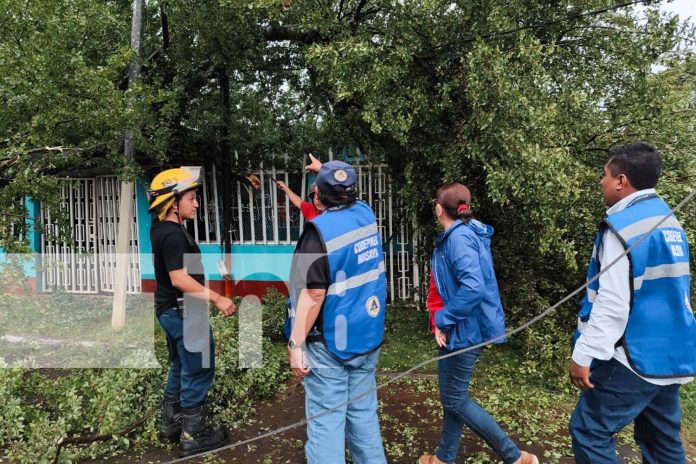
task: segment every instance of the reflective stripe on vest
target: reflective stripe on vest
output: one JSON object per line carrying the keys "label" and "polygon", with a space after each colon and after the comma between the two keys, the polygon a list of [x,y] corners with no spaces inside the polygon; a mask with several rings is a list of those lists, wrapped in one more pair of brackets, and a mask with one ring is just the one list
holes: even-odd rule
{"label": "reflective stripe on vest", "polygon": [[[617,231],[619,236],[626,242],[635,237],[644,235],[664,218],[664,214],[662,215],[649,217],[636,222],[625,227]],[[681,229],[681,225],[673,215],[663,221],[659,228],[672,228]]]}
{"label": "reflective stripe on vest", "polygon": [[347,290],[350,290],[376,280],[385,272],[385,266],[383,261],[381,261],[377,269],[371,270],[359,275],[343,280],[335,282],[328,287],[327,295],[336,295],[340,296],[344,295]]}
{"label": "reflective stripe on vest", "polygon": [[377,223],[371,224],[349,232],[325,242],[326,250],[327,253],[331,253],[347,245],[375,234],[378,232]]}
{"label": "reflective stripe on vest", "polygon": [[636,291],[641,289],[645,280],[654,280],[664,278],[671,278],[685,276],[690,276],[690,268],[688,262],[680,262],[682,263],[664,264],[645,268],[645,272],[641,275],[636,277],[633,279],[634,285],[634,290]]}

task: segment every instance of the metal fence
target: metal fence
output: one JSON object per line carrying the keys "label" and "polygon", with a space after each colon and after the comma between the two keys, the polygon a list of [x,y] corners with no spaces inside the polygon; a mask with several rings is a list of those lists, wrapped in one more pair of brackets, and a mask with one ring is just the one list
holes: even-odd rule
{"label": "metal fence", "polygon": [[[236,181],[233,190],[231,240],[232,244],[269,245],[294,244],[298,240],[305,223],[298,209],[293,206],[285,194],[276,187],[274,180],[282,180],[302,198],[306,199],[308,191],[312,189],[311,176],[304,172],[292,172],[262,165],[254,173],[261,181],[260,189],[254,189],[246,183]],[[388,168],[385,164],[367,165],[358,165],[356,167],[359,198],[371,206],[375,212],[383,244],[390,300],[394,301],[413,297],[418,293],[420,272],[413,253],[417,240],[411,222],[405,213],[403,203],[393,186]],[[199,217],[198,224],[214,220],[219,228],[220,214],[211,219],[210,208],[207,203],[202,209],[203,216]],[[213,169],[206,184],[220,183]],[[212,202],[209,194],[207,201]]]}
{"label": "metal fence", "polygon": [[[50,291],[57,289],[72,293],[113,293],[113,276],[116,264],[116,234],[118,222],[118,199],[120,184],[115,176],[102,176],[102,177],[79,179],[67,179],[62,181],[60,210],[62,214],[55,214],[48,208],[41,208],[41,218],[42,228],[41,243],[42,263],[40,275],[42,291]],[[128,276],[128,293],[140,293],[140,270],[137,227],[138,221],[135,201],[131,222],[131,239],[130,243],[131,259]],[[67,227],[71,232],[71,238],[59,238],[61,230]]]}
{"label": "metal fence", "polygon": [[[97,221],[97,255],[99,267],[99,275],[100,291],[109,293],[113,293],[113,279],[116,269],[116,256],[117,234],[119,218],[119,200],[121,183],[113,176],[104,176],[96,178]],[[132,214],[130,224],[129,260],[128,273],[128,283],[127,292],[132,293],[139,293],[141,282],[138,236],[138,220],[136,196],[134,192]]]}
{"label": "metal fence", "polygon": [[[72,231],[72,240],[57,240],[60,225],[50,210],[42,208],[41,217],[43,228],[41,248],[45,263],[51,264],[41,272],[42,290],[61,288],[65,291],[77,293],[113,292],[113,277],[115,270],[115,253],[118,219],[118,198],[120,185],[115,176],[103,176],[90,179],[65,179],[63,183],[60,208]],[[232,185],[231,230],[223,232],[223,219],[221,186],[222,176],[213,166],[205,171],[206,183],[199,196],[200,204],[196,220],[186,225],[198,244],[220,244],[223,233],[228,233],[233,244],[256,245],[272,245],[295,244],[301,234],[305,223],[298,209],[293,206],[285,194],[275,185],[275,180],[282,180],[303,199],[312,188],[312,177],[304,172],[260,166],[254,173],[261,181],[261,187],[255,190],[246,182],[234,181]],[[389,296],[392,301],[414,297],[418,292],[421,272],[414,258],[416,239],[412,225],[404,211],[402,200],[398,196],[386,164],[366,165],[356,164],[359,197],[371,206],[375,212],[384,250]],[[140,292],[140,268],[138,248],[138,222],[135,201],[131,225],[131,258],[128,277],[128,292],[135,293]]]}

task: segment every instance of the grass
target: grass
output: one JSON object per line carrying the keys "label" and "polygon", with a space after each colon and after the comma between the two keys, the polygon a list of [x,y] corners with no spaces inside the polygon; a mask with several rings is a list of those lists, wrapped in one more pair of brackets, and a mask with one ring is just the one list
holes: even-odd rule
{"label": "grass", "polygon": [[[428,330],[428,313],[398,306],[391,306],[387,312],[387,318],[384,344],[381,351],[379,364],[378,368],[383,371],[404,371],[419,363],[437,355],[437,348]],[[420,373],[437,373],[437,363],[432,363],[421,368]]]}
{"label": "grass", "polygon": [[[127,300],[126,325],[122,330],[114,330],[111,323],[113,298],[104,296],[71,294],[57,292],[50,294],[4,295],[0,305],[0,350],[5,361],[14,366],[67,368],[92,367],[158,367],[152,349],[154,341],[153,336],[155,324],[151,299],[141,295],[129,295]],[[134,353],[139,353],[136,365],[129,362]],[[145,364],[141,363],[147,357]]]}
{"label": "grass", "polygon": [[681,387],[682,409],[682,424],[683,432],[682,432],[684,440],[690,447],[691,452],[696,454],[696,381]]}

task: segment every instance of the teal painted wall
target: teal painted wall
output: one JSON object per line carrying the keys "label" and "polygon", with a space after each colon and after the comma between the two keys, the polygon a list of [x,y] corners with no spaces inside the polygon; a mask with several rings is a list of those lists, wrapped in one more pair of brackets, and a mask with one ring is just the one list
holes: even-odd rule
{"label": "teal painted wall", "polygon": [[[34,225],[34,221],[40,221],[39,212],[39,203],[32,200],[28,197],[25,197],[25,203],[28,213],[26,223],[26,229],[27,237],[30,249],[33,253],[40,253],[41,244],[40,239],[40,233]],[[38,273],[36,263],[38,258],[34,255],[27,257],[23,264],[24,273],[27,278],[36,278]],[[3,249],[0,247],[0,263],[6,262],[7,257]]]}
{"label": "teal painted wall", "polygon": [[[292,255],[295,245],[232,245],[232,272],[235,280],[273,281],[278,282],[288,281]],[[148,204],[147,193],[148,183],[145,178],[140,178],[136,185],[137,193],[136,198],[139,227],[138,236],[140,253],[141,279],[155,279],[152,257],[152,249],[150,239],[150,230],[152,222],[152,217],[148,210]],[[200,244],[204,267],[209,280],[222,280],[223,278],[218,271],[217,262],[223,258],[221,244]]]}
{"label": "teal painted wall", "polygon": [[138,245],[140,253],[141,280],[145,278],[154,278],[154,271],[151,254],[152,250],[150,239],[150,232],[152,220],[152,216],[148,212],[149,205],[147,191],[149,184],[148,179],[141,177],[136,180],[136,201],[138,220]]}
{"label": "teal painted wall", "polygon": [[[294,245],[232,245],[232,267],[231,271],[235,280],[246,280],[279,282],[288,281]],[[223,278],[218,271],[217,262],[223,258],[220,244],[201,244],[200,247],[207,278],[211,280],[222,280]],[[141,279],[155,279],[151,250],[148,237],[148,253],[141,252]]]}

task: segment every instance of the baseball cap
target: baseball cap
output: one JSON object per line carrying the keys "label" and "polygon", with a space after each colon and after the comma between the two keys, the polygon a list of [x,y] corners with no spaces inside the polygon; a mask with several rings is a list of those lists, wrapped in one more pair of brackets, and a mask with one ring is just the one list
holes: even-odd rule
{"label": "baseball cap", "polygon": [[336,187],[340,186],[346,189],[353,187],[355,185],[357,178],[355,170],[351,165],[342,161],[331,161],[323,164],[318,173],[316,179],[316,184],[320,190],[328,192],[334,191]]}

